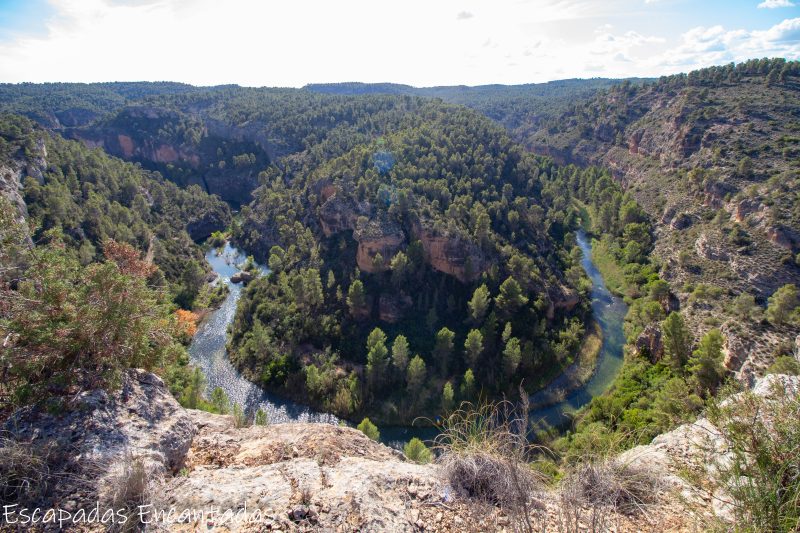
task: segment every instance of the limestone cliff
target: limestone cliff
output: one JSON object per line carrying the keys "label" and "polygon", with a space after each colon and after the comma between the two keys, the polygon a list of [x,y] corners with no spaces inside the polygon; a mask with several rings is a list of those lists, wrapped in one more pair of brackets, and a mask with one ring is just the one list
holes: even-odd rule
{"label": "limestone cliff", "polygon": [[[730,78],[696,81],[709,73],[701,71],[695,80],[685,84],[660,83],[609,91],[563,114],[557,127],[517,133],[534,152],[552,156],[557,162],[605,166],[650,215],[655,227],[654,255],[664,266],[660,276],[669,282],[698,338],[709,328],[703,325],[715,321],[724,324],[743,346],[743,355],[733,368],[742,377],[763,374],[786,339],[799,333],[796,328],[786,332],[734,316],[732,301],[739,294],[750,293],[762,307],[778,288],[790,282],[800,286],[800,271],[794,258],[800,250],[800,228],[790,199],[797,189],[797,160],[794,148],[787,143],[797,123],[796,110],[800,97],[796,80],[773,84],[752,73]],[[695,300],[685,288],[702,283],[721,287],[724,295],[708,305]]]}
{"label": "limestone cliff", "polygon": [[319,209],[318,214],[321,227],[325,236],[329,237],[337,233],[348,230],[354,230],[359,216],[368,216],[371,211],[370,206],[366,203],[359,203],[352,199],[340,194],[334,192],[327,197]]}
{"label": "limestone cliff", "polygon": [[[392,259],[406,244],[406,237],[399,224],[384,215],[372,219],[357,225],[354,236],[358,244],[356,260],[359,268],[363,271],[373,273],[388,270]],[[375,259],[379,254],[381,259]]]}
{"label": "limestone cliff", "polygon": [[436,270],[449,274],[464,282],[471,282],[478,278],[483,271],[488,267],[488,262],[478,245],[471,241],[456,235],[449,235],[436,229],[427,221],[421,221],[414,225],[414,237],[422,243],[428,263]]}
{"label": "limestone cliff", "polygon": [[[264,149],[248,135],[237,131],[232,127],[223,128],[220,124],[210,121],[196,113],[185,113],[172,109],[149,105],[132,105],[121,109],[106,119],[64,130],[64,134],[91,147],[99,147],[111,154],[124,159],[138,162],[148,168],[161,171],[165,176],[183,186],[196,185],[234,205],[246,204],[250,201],[252,192],[258,185],[257,171],[267,166],[270,160]],[[237,160],[232,156],[246,154],[248,159]]]}

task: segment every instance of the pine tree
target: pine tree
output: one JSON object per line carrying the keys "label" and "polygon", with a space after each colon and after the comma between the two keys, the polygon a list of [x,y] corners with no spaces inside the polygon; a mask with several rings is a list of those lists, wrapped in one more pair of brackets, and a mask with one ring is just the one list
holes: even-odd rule
{"label": "pine tree", "polygon": [[454,390],[452,385],[449,381],[445,383],[443,389],[441,406],[443,413],[447,413],[451,411],[454,405]]}
{"label": "pine tree", "polygon": [[483,319],[491,302],[490,292],[484,283],[475,290],[471,299],[469,300],[468,305],[470,312],[470,316],[474,324],[479,324]]}
{"label": "pine tree", "polygon": [[412,398],[415,398],[421,390],[426,378],[426,366],[424,361],[419,355],[415,355],[409,363],[406,375],[407,387]]}
{"label": "pine tree", "polygon": [[388,362],[388,350],[386,346],[386,335],[381,329],[376,327],[369,335],[367,341],[367,369],[368,381],[370,389],[373,393],[379,389],[383,384],[385,379]]}
{"label": "pine tree", "polygon": [[407,339],[404,335],[398,335],[395,339],[392,346],[392,364],[403,376],[408,365],[410,353],[410,348]]}
{"label": "pine tree", "polygon": [[475,399],[476,392],[476,388],[474,375],[472,369],[467,369],[464,375],[462,383],[460,387],[460,395],[463,400],[472,401]]}
{"label": "pine tree", "polygon": [[692,336],[685,324],[682,315],[677,312],[673,312],[662,322],[662,333],[664,349],[669,364],[676,373],[681,373],[691,353]]}
{"label": "pine tree", "polygon": [[725,369],[722,365],[722,351],[724,340],[719,330],[713,329],[704,335],[689,361],[688,367],[697,393],[701,395],[714,392],[724,376]]}
{"label": "pine tree", "polygon": [[347,302],[351,315],[356,316],[360,316],[366,307],[366,296],[363,284],[360,280],[356,279],[350,286],[348,290]]}
{"label": "pine tree", "polygon": [[368,417],[365,417],[362,422],[358,424],[357,429],[363,433],[369,438],[374,441],[378,441],[380,438],[380,434],[378,428],[372,423]]}
{"label": "pine tree", "polygon": [[509,276],[500,286],[500,292],[496,300],[497,307],[500,314],[506,318],[513,316],[516,311],[527,303],[528,299],[523,293],[522,289],[517,281],[513,277]]}
{"label": "pine tree", "polygon": [[465,343],[465,352],[467,363],[470,368],[477,368],[478,361],[483,349],[483,337],[480,331],[475,329],[471,329],[468,334]]}
{"label": "pine tree", "polygon": [[454,346],[454,340],[455,334],[445,326],[437,332],[433,354],[438,363],[443,376],[447,374],[447,371]]}
{"label": "pine tree", "polygon": [[790,321],[796,317],[796,313],[800,300],[797,287],[793,284],[786,284],[773,293],[773,295],[769,297],[767,311],[767,317],[770,322],[776,325],[781,325]]}
{"label": "pine tree", "polygon": [[269,424],[269,418],[267,413],[263,409],[259,408],[255,413],[254,424],[258,426],[265,426]]}
{"label": "pine tree", "polygon": [[506,378],[510,379],[516,371],[521,361],[521,348],[519,338],[511,338],[506,344],[503,354],[503,370]]}
{"label": "pine tree", "polygon": [[420,439],[414,437],[404,446],[403,451],[404,455],[410,460],[419,464],[428,464],[432,459],[432,453]]}

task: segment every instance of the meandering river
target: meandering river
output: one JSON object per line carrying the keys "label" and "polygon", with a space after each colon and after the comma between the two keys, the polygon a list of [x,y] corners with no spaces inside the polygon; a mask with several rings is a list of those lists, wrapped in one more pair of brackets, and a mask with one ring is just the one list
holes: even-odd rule
{"label": "meandering river", "polygon": [[[221,253],[213,249],[206,254],[206,259],[219,277],[217,282],[227,284],[230,291],[223,304],[202,323],[189,348],[191,362],[202,370],[206,377],[209,391],[221,386],[232,402],[240,404],[247,411],[254,411],[260,408],[269,414],[270,423],[299,422],[339,423],[338,418],[331,414],[314,411],[305,405],[296,403],[266,392],[242,376],[229,361],[226,350],[227,330],[233,319],[242,288],[242,283],[232,283],[229,278],[238,271],[237,265],[244,261],[244,255],[227,243]],[[559,402],[531,412],[532,422],[560,426],[569,421],[569,415],[606,390],[621,367],[624,341],[623,322],[627,307],[621,299],[612,295],[606,287],[602,277],[591,260],[591,244],[584,231],[578,231],[577,241],[583,253],[582,264],[593,284],[591,292],[593,314],[602,329],[603,340],[595,371],[588,382]],[[396,447],[416,436],[427,441],[436,435],[436,428],[384,426],[380,428],[382,441]],[[541,396],[540,392],[530,398],[535,404]]]}

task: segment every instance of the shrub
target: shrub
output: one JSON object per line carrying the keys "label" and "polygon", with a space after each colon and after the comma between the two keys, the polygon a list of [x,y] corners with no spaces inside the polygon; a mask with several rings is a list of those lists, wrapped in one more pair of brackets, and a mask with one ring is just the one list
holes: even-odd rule
{"label": "shrub", "polygon": [[107,240],[104,244],[105,261],[84,267],[67,249],[56,234],[49,235],[50,243],[33,249],[28,245],[24,226],[15,217],[16,210],[0,200],[0,334],[5,340],[0,356],[0,408],[34,402],[54,396],[64,397],[75,384],[85,388],[114,387],[124,369],[134,367],[150,369],[167,365],[186,353],[177,341],[178,334],[176,319],[162,293],[148,286],[148,278],[155,269],[130,245]]}
{"label": "shrub", "polygon": [[432,453],[424,443],[419,439],[415,437],[410,440],[404,447],[403,451],[407,458],[414,462],[421,464],[426,464],[430,462],[432,458]]}
{"label": "shrub", "polygon": [[777,374],[796,375],[800,375],[800,362],[792,356],[779,356],[767,370],[766,374]]}
{"label": "shrub", "polygon": [[251,425],[251,420],[244,411],[240,404],[234,402],[232,408],[232,413],[234,420],[234,427],[239,428],[247,427]]}
{"label": "shrub", "polygon": [[797,466],[800,453],[800,398],[796,393],[790,393],[782,380],[776,380],[767,396],[758,396],[749,390],[723,400],[719,399],[709,407],[707,418],[717,427],[724,446],[729,452],[722,457],[714,455],[713,468],[709,469],[713,482],[727,493],[737,523],[743,530],[784,532],[795,531],[800,527],[800,471]]}
{"label": "shrub", "polygon": [[364,418],[361,423],[358,424],[357,429],[359,430],[372,440],[378,441],[380,437],[379,429],[371,422],[369,418]]}
{"label": "shrub", "polygon": [[254,424],[258,426],[264,426],[269,425],[269,418],[268,413],[263,410],[264,409],[259,408],[255,413]]}
{"label": "shrub", "polygon": [[212,411],[219,414],[228,414],[231,408],[229,397],[221,387],[217,387],[212,391],[211,400]]}
{"label": "shrub", "polygon": [[767,317],[770,322],[776,325],[780,325],[796,320],[798,305],[800,305],[800,298],[797,287],[793,284],[786,284],[777,290],[768,300]]}

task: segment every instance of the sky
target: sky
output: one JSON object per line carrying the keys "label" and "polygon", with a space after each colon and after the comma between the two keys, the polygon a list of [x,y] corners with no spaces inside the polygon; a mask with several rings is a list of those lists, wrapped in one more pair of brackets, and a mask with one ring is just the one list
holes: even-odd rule
{"label": "sky", "polygon": [[245,86],[299,87],[308,83],[354,81],[404,83],[417,86],[535,83],[570,78],[657,76],[759,57],[800,58],[800,0],[273,0],[0,0],[0,82],[180,81],[197,85],[239,84]]}

